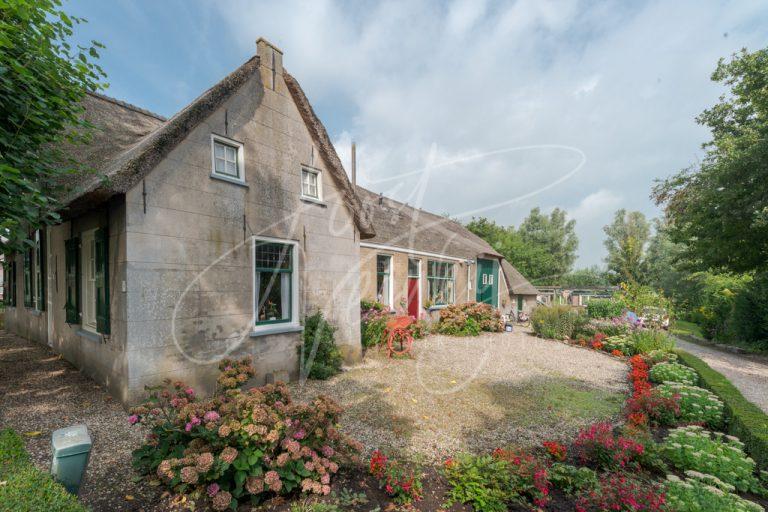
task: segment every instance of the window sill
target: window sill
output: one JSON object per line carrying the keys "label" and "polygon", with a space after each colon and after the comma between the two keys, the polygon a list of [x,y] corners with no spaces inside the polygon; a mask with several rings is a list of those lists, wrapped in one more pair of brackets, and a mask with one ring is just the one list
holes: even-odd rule
{"label": "window sill", "polygon": [[102,336],[101,334],[90,331],[80,328],[76,329],[76,334],[82,338],[95,342],[100,343],[102,342]]}
{"label": "window sill", "polygon": [[437,305],[431,306],[426,310],[431,311],[440,310],[445,308],[449,306],[449,304],[444,304],[442,305]]}
{"label": "window sill", "polygon": [[236,185],[246,188],[249,188],[249,185],[244,181],[238,179],[220,175],[211,172],[210,176],[211,178],[219,180]]}
{"label": "window sill", "polygon": [[300,196],[300,200],[304,202],[315,204],[322,207],[327,207],[327,203],[326,202],[316,198],[314,198],[307,196]]}
{"label": "window sill", "polygon": [[287,323],[285,324],[281,324],[262,326],[258,326],[250,333],[250,337],[255,338],[263,336],[278,334],[300,332],[304,331],[302,325]]}

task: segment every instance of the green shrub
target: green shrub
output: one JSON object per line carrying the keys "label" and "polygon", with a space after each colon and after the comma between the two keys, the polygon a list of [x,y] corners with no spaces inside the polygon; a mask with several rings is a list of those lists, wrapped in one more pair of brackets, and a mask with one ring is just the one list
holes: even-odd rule
{"label": "green shrub", "polygon": [[678,470],[692,470],[716,477],[723,482],[732,485],[741,492],[751,492],[765,495],[765,490],[755,474],[756,470],[756,462],[745,453],[743,443],[733,436],[724,435],[718,432],[710,432],[697,425],[691,425],[674,429],[670,431],[662,446],[662,452],[665,459]]}
{"label": "green shrub", "polygon": [[549,471],[549,478],[554,487],[562,491],[567,495],[575,495],[581,492],[596,489],[598,485],[598,478],[595,471],[586,467],[578,467],[556,461],[551,467]]}
{"label": "green shrub", "polygon": [[477,511],[498,512],[504,512],[508,510],[507,503],[517,495],[514,490],[510,476],[510,468],[508,462],[489,456],[461,455],[445,464],[445,475],[450,489],[447,494],[446,508],[456,503],[469,504]]}
{"label": "green shrub", "polygon": [[656,383],[675,382],[695,386],[698,382],[698,376],[695,371],[689,367],[676,363],[668,362],[665,362],[654,365],[649,372],[649,377],[651,381]]}
{"label": "green shrub", "polygon": [[768,303],[765,299],[768,295],[768,271],[759,274],[736,295],[733,306],[731,328],[736,339],[762,349],[768,349]]}
{"label": "green shrub", "polygon": [[621,351],[623,355],[630,356],[634,355],[636,352],[636,348],[632,339],[626,335],[619,335],[615,336],[609,336],[602,341],[603,345],[603,350],[607,352],[611,352],[615,350]]}
{"label": "green shrub", "polygon": [[423,338],[428,335],[430,331],[430,327],[428,323],[424,320],[417,320],[407,327],[414,339],[419,339]]}
{"label": "green shrub", "polygon": [[745,399],[730,381],[699,358],[687,352],[679,350],[677,352],[680,361],[696,370],[700,378],[700,382],[703,387],[715,393],[722,401],[724,405],[724,414],[727,420],[728,432],[742,440],[748,452],[762,469],[768,469],[768,416],[754,404]]}
{"label": "green shrub", "polygon": [[343,360],[341,353],[334,340],[336,328],[327,322],[324,318],[322,312],[318,311],[314,314],[306,317],[304,324],[303,339],[303,344],[298,347],[302,372],[309,378],[324,380],[340,373]]}
{"label": "green shrub", "polygon": [[76,497],[70,494],[48,474],[39,470],[32,465],[24,448],[24,443],[20,436],[10,429],[0,431],[0,495],[0,509],[4,510],[24,512],[85,512],[85,508],[78,502]]}
{"label": "green shrub", "polygon": [[648,329],[634,331],[630,336],[631,340],[635,347],[637,353],[642,354],[648,353],[654,350],[659,350],[668,352],[673,350],[675,346],[674,340],[663,331]]}
{"label": "green shrub", "polygon": [[673,474],[667,475],[666,496],[671,509],[680,512],[764,512],[763,508],[755,503],[741,498],[733,493],[733,487],[710,475],[699,474],[689,471],[690,476],[683,480]]}
{"label": "green shrub", "polygon": [[587,315],[592,319],[609,319],[621,316],[625,307],[624,303],[615,299],[592,299],[587,304]]}
{"label": "green shrub", "polygon": [[677,354],[673,352],[669,352],[661,350],[652,350],[644,355],[647,360],[648,360],[649,364],[654,365],[665,362],[676,362],[678,358]]}
{"label": "green shrub", "polygon": [[700,423],[708,425],[711,428],[720,428],[723,424],[723,403],[715,394],[703,388],[679,383],[672,382],[659,385],[655,388],[662,396],[669,397],[678,396],[680,410],[679,421],[687,423]]}
{"label": "green shrub", "polygon": [[492,332],[498,332],[503,330],[500,312],[488,304],[473,302],[459,304],[453,304],[443,308],[440,312],[439,322],[436,328],[439,333],[447,335],[460,336],[477,336],[481,331]]}
{"label": "green shrub", "polygon": [[539,306],[534,309],[531,315],[531,324],[533,329],[536,334],[545,338],[558,339],[575,338],[586,324],[587,320],[586,315],[574,308],[564,305],[556,305],[554,306]]}
{"label": "green shrub", "polygon": [[387,322],[390,317],[389,310],[385,305],[374,301],[369,301],[363,300],[361,303],[361,319],[360,323],[361,333],[361,344],[367,348],[378,345],[384,342],[384,336]]}

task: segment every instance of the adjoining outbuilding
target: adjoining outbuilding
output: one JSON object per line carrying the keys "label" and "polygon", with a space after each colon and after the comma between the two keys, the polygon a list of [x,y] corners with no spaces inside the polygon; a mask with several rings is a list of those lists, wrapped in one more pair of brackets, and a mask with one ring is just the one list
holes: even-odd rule
{"label": "adjoining outbuilding", "polygon": [[361,292],[363,299],[378,301],[399,312],[418,318],[432,314],[445,305],[475,301],[483,302],[500,309],[502,313],[511,316],[520,311],[529,311],[535,306],[537,291],[517,270],[486,242],[457,221],[416,208],[357,186],[357,192],[374,227],[375,237],[361,241]]}

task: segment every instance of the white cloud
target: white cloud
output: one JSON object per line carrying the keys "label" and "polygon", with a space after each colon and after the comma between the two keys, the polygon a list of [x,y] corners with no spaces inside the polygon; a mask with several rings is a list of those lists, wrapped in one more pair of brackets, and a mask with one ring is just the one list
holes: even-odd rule
{"label": "white cloud", "polygon": [[[520,0],[513,3],[456,0],[447,6],[439,2],[392,1],[376,4],[336,1],[264,3],[241,1],[214,4],[243,48],[253,51],[253,41],[262,34],[283,48],[285,65],[296,76],[331,130],[340,153],[346,158],[350,138],[357,140],[360,181],[406,199],[414,184],[402,179],[384,184],[381,179],[423,168],[430,156],[440,159],[513,147],[555,144],[580,148],[589,162],[576,176],[535,196],[486,213],[501,223],[518,223],[533,206],[570,208],[579,225],[581,265],[598,263],[603,253],[601,228],[619,205],[654,216],[658,213],[648,198],[652,182],[689,164],[708,134],[692,120],[723,92],[708,79],[718,59],[746,46],[753,49],[766,45],[767,7],[759,2],[719,3],[646,1],[642,3]],[[577,154],[552,149],[522,151],[466,162],[433,173],[423,206],[439,211],[463,212],[537,190],[563,176],[579,162]]]}

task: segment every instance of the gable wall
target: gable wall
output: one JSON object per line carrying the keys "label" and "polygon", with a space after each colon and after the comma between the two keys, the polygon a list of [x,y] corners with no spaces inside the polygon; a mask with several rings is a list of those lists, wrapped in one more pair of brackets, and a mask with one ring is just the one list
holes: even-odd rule
{"label": "gable wall", "polygon": [[[274,91],[261,83],[271,84],[271,71],[261,67],[262,75],[251,78],[225,104],[195,129],[139,184],[127,193],[127,305],[129,386],[136,396],[145,384],[166,378],[180,379],[209,391],[213,388],[217,360],[230,349],[234,355],[251,354],[255,359],[259,379],[296,377],[298,332],[252,338],[248,335],[253,313],[251,245],[243,242],[255,234],[299,241],[300,318],[319,309],[337,326],[336,341],[349,361],[359,357],[359,237],[350,213],[320,157],[280,75]],[[211,178],[211,132],[227,136],[244,144],[246,187]],[[301,164],[308,164],[323,170],[324,206],[300,200]]]}

